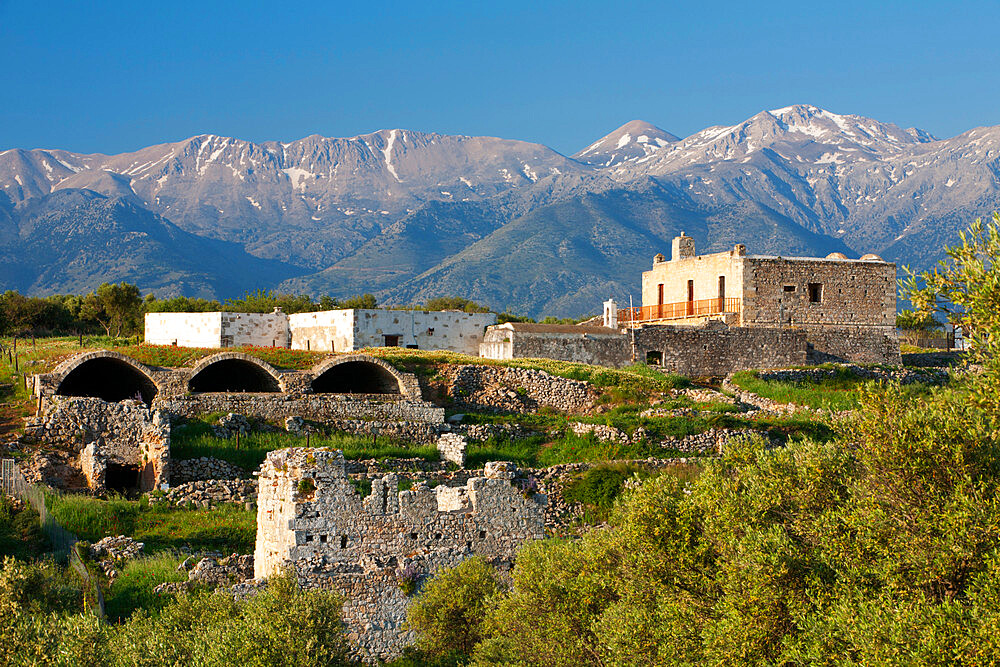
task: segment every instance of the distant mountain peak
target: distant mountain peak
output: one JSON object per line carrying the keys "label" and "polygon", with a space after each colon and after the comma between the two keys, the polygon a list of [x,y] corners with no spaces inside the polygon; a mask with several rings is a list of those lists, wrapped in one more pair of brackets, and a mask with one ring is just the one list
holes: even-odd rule
{"label": "distant mountain peak", "polygon": [[623,125],[571,157],[581,162],[598,166],[613,166],[625,161],[647,156],[679,140],[678,137],[650,123],[640,120],[633,120]]}

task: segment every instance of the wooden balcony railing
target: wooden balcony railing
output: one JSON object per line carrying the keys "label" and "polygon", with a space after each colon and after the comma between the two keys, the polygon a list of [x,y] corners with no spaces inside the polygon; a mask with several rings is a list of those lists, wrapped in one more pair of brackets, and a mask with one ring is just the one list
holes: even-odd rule
{"label": "wooden balcony railing", "polygon": [[621,309],[618,310],[618,326],[627,326],[633,322],[643,322],[666,319],[677,319],[727,313],[740,313],[741,299],[737,298],[714,298],[698,300]]}

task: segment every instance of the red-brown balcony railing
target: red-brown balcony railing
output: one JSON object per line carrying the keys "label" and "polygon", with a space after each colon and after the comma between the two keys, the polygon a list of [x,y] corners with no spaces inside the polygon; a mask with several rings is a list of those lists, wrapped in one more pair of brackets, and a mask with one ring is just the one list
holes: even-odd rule
{"label": "red-brown balcony railing", "polygon": [[639,307],[618,309],[618,322],[620,326],[626,326],[632,322],[641,322],[666,319],[677,319],[727,313],[740,313],[741,299],[737,298],[713,298],[699,300],[661,304]]}

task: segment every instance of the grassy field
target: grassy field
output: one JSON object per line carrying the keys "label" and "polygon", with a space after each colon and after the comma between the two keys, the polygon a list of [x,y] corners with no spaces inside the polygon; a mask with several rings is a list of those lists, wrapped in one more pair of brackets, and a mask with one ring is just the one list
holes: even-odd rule
{"label": "grassy field", "polygon": [[148,504],[147,500],[101,499],[83,495],[54,495],[50,497],[50,513],[65,528],[85,540],[96,541],[106,536],[126,535],[144,543],[146,553],[171,552],[184,548],[196,551],[217,551],[227,553],[250,553],[253,549],[256,532],[256,511],[233,506],[223,506],[212,509],[190,509]]}
{"label": "grassy field", "polygon": [[[824,409],[837,411],[852,410],[858,407],[859,394],[858,389],[869,380],[857,376],[848,368],[837,367],[836,376],[805,381],[785,381],[761,379],[757,371],[741,371],[733,375],[732,382],[742,389],[781,403],[791,403],[817,409]],[[918,384],[905,385],[904,390],[913,396],[925,394],[929,389],[928,385]]]}

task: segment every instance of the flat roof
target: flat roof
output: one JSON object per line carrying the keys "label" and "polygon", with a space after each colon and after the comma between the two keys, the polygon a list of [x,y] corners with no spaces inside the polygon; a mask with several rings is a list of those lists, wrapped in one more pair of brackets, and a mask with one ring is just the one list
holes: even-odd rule
{"label": "flat roof", "polygon": [[523,323],[508,322],[498,326],[502,326],[510,328],[516,331],[520,331],[532,333],[563,333],[580,334],[603,335],[618,335],[620,332],[616,329],[603,327],[555,324]]}

